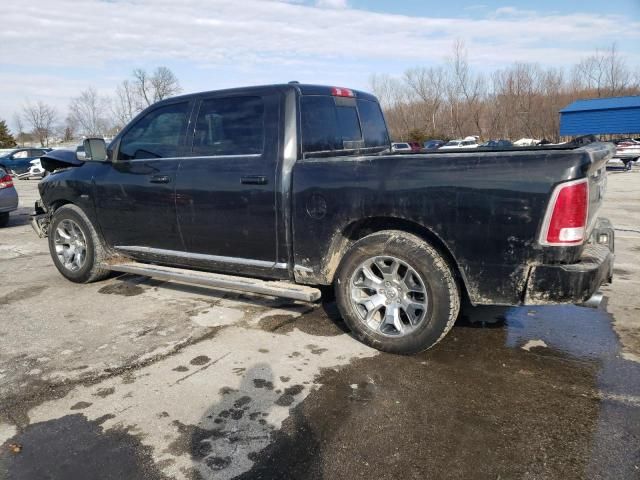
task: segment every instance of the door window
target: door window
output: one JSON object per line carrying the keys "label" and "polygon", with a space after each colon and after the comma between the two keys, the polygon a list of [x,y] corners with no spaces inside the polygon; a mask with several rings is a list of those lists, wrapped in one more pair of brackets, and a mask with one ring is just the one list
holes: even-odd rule
{"label": "door window", "polygon": [[183,145],[189,110],[188,112],[189,102],[184,102],[162,106],[149,112],[141,118],[124,134],[120,143],[117,160],[165,158],[171,158],[179,155],[179,147]]}
{"label": "door window", "polygon": [[238,97],[216,98],[203,100],[198,113],[194,135],[192,152],[193,156],[249,155],[262,153],[264,144],[264,104],[261,97]]}
{"label": "door window", "polygon": [[24,150],[22,151],[17,152],[11,156],[14,159],[24,159],[28,158],[28,152],[27,150]]}

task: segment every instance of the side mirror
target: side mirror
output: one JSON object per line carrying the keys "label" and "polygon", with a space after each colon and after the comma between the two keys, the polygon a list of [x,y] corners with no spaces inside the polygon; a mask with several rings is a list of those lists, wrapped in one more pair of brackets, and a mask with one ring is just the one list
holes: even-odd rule
{"label": "side mirror", "polygon": [[107,153],[106,144],[103,138],[86,138],[83,142],[85,153],[85,159],[88,160],[104,162],[107,161]]}

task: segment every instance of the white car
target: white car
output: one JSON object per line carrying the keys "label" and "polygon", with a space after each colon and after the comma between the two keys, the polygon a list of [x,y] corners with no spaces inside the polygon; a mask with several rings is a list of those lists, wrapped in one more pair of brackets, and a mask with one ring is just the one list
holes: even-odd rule
{"label": "white car", "polygon": [[412,150],[411,146],[407,143],[402,142],[400,143],[392,143],[392,151],[395,152],[411,152]]}
{"label": "white car", "polygon": [[523,147],[530,146],[535,146],[539,145],[541,141],[536,139],[528,138],[522,138],[518,140],[513,142],[514,147],[515,146]]}
{"label": "white car", "polygon": [[617,144],[616,152],[613,157],[625,161],[632,161],[637,160],[640,156],[640,141],[633,140],[629,139],[621,142]]}
{"label": "white car", "polygon": [[45,171],[41,163],[40,158],[30,161],[30,166],[28,171],[24,173],[16,176],[21,180],[26,180],[32,178],[41,178],[45,176]]}
{"label": "white car", "polygon": [[471,149],[479,147],[475,138],[471,139],[470,140],[468,136],[467,139],[452,140],[447,143],[438,149],[441,150],[446,150],[467,149]]}

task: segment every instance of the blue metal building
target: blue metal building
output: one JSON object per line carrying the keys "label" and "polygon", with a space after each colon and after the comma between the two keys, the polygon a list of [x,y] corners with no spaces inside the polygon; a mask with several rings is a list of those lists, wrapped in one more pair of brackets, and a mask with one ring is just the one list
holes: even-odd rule
{"label": "blue metal building", "polygon": [[619,97],[602,98],[579,100],[572,103],[560,111],[560,136],[575,136],[591,134],[616,134],[631,135],[640,134],[640,96],[626,96]]}

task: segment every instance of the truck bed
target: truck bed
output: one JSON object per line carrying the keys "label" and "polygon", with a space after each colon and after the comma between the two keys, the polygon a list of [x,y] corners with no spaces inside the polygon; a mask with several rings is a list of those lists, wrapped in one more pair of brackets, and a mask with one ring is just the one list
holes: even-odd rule
{"label": "truck bed", "polygon": [[401,227],[426,235],[447,253],[467,288],[471,302],[477,304],[517,304],[523,302],[529,273],[534,265],[578,262],[584,246],[547,248],[537,242],[542,221],[553,188],[560,182],[590,176],[590,218],[595,220],[606,180],[604,165],[614,150],[610,143],[592,143],[585,146],[530,147],[500,150],[413,154],[388,154],[361,156],[333,156],[306,158],[296,162],[293,175],[293,228],[297,280],[310,283],[331,283],[337,266],[335,261],[362,230]]}

